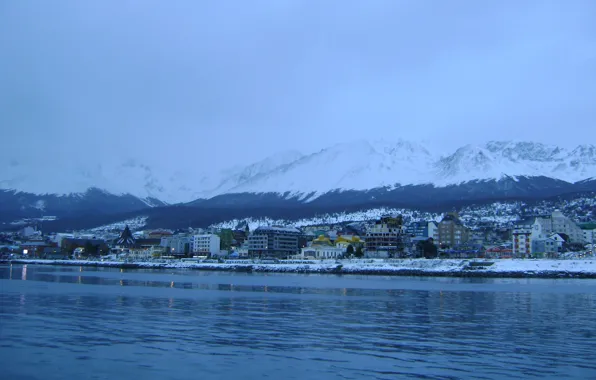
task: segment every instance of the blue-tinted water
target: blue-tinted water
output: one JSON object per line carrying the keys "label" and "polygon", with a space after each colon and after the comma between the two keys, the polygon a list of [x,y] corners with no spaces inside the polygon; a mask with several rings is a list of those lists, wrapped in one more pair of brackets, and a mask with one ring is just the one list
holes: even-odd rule
{"label": "blue-tinted water", "polygon": [[427,378],[431,379],[596,378],[596,280],[536,280],[421,278],[275,274],[245,274],[184,271],[121,271],[116,269],[6,265],[0,267],[0,378],[6,379],[357,379]]}

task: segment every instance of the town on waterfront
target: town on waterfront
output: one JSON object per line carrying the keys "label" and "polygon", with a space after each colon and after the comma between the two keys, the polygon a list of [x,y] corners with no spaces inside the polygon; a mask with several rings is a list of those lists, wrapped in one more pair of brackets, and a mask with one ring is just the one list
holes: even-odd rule
{"label": "town on waterfront", "polygon": [[223,262],[233,260],[266,260],[278,262],[283,260],[402,259],[424,258],[429,259],[575,259],[591,257],[594,252],[596,223],[587,222],[577,223],[557,209],[548,214],[528,216],[497,227],[476,225],[472,227],[455,212],[444,213],[436,220],[407,220],[401,215],[384,215],[369,221],[311,225],[298,227],[291,225],[259,225],[251,229],[248,222],[240,222],[233,228],[190,228],[182,230],[156,229],[147,230],[133,220],[90,231],[44,234],[34,225],[25,226],[17,231],[2,233],[0,245],[2,259],[73,260],[141,262],[167,261]]}

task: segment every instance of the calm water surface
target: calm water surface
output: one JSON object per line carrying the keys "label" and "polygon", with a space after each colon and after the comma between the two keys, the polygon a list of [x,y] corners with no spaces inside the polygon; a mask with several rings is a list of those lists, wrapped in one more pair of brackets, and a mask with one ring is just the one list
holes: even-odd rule
{"label": "calm water surface", "polygon": [[420,278],[314,275],[214,273],[178,270],[148,270],[122,271],[118,269],[5,265],[0,267],[0,378],[7,379],[385,379],[406,378],[451,379],[569,378],[596,379],[596,280],[535,280]]}

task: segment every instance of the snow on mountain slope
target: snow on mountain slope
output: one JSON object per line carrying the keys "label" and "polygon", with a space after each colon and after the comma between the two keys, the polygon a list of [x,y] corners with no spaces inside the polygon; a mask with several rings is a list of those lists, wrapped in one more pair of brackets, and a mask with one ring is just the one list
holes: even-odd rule
{"label": "snow on mountain slope", "polygon": [[561,179],[565,178],[569,181],[580,181],[582,180],[596,177],[596,147],[593,145],[580,145],[574,149],[571,153],[559,161],[552,171],[552,175]]}
{"label": "snow on mountain slope", "polygon": [[404,183],[422,183],[428,180],[433,158],[425,148],[416,144],[404,141],[400,141],[396,143],[358,141],[350,143],[342,143],[301,158],[291,163],[279,166],[273,170],[253,176],[243,183],[229,190],[234,193],[245,192],[276,192],[283,193],[289,191],[296,194],[313,193],[323,193],[331,190],[346,189],[362,190],[385,186],[392,186],[399,182]]}
{"label": "snow on mountain slope", "polygon": [[554,163],[557,159],[557,155],[561,153],[561,149],[545,147],[541,144],[501,142],[490,142],[483,146],[477,146],[467,145],[458,149],[451,155],[442,158],[436,163],[437,176],[433,183],[437,185],[449,185],[473,180],[494,179],[499,179],[505,176],[539,176],[548,175],[552,170]]}
{"label": "snow on mountain slope", "polygon": [[497,179],[503,176],[544,176],[570,182],[575,182],[596,176],[596,148],[592,145],[581,145],[570,152],[559,147],[529,142],[498,142],[492,141],[481,147],[474,147],[468,146],[459,149],[452,155],[441,160],[438,166],[440,179],[433,183],[440,185],[444,183],[449,184],[472,180],[485,179]]}
{"label": "snow on mountain slope", "polygon": [[296,151],[287,151],[275,154],[263,160],[247,166],[240,166],[219,172],[207,174],[200,169],[191,170],[180,168],[172,170],[171,161],[158,162],[151,165],[132,158],[109,156],[81,159],[75,156],[69,157],[53,157],[43,161],[33,161],[28,159],[14,160],[0,160],[0,189],[9,189],[37,194],[55,194],[59,195],[82,194],[89,188],[103,189],[112,194],[131,194],[141,198],[151,197],[170,203],[186,202],[211,196],[213,194],[223,193],[257,175],[269,172],[277,167],[295,161],[303,155]]}
{"label": "snow on mountain slope", "polygon": [[278,153],[252,164],[245,166],[239,166],[223,171],[218,178],[219,182],[214,184],[212,181],[211,187],[205,188],[201,193],[201,198],[206,198],[215,195],[225,193],[257,177],[273,172],[294,162],[300,160],[303,156],[300,152],[293,150]]}
{"label": "snow on mountain slope", "polygon": [[[66,160],[48,159],[47,161],[35,162],[28,160],[0,162],[0,189],[10,189],[37,194],[55,194],[59,195],[82,194],[89,188],[99,188],[116,195],[131,194],[140,198],[152,197],[169,203],[177,201],[184,193],[184,187],[163,176],[167,171],[156,172],[146,164],[130,159],[119,162],[109,159],[102,162],[84,162],[74,157]],[[190,197],[194,196],[193,189],[187,189]]]}
{"label": "snow on mountain slope", "polygon": [[226,191],[230,193],[251,192],[255,193],[270,192],[308,195],[309,200],[331,190],[366,190],[380,187],[400,185],[411,185],[431,183],[437,186],[445,186],[475,180],[501,179],[506,176],[544,176],[571,182],[576,182],[596,176],[596,148],[591,145],[582,145],[570,152],[559,147],[530,142],[492,141],[481,146],[467,145],[456,150],[453,154],[442,157],[435,157],[422,145],[401,140],[395,143],[383,141],[358,141],[336,145],[299,159],[289,164],[280,166],[267,173],[262,172],[249,178],[243,183]]}
{"label": "snow on mountain slope", "polygon": [[596,147],[592,145],[581,145],[572,150],[532,142],[492,141],[482,145],[466,145],[445,156],[438,156],[421,144],[400,140],[396,142],[359,140],[349,143],[341,143],[311,154],[304,155],[295,151],[280,152],[255,163],[242,163],[230,169],[206,173],[203,169],[212,163],[185,163],[187,167],[179,167],[177,161],[157,159],[150,164],[121,155],[78,156],[74,153],[66,155],[54,155],[45,160],[35,161],[27,157],[18,159],[0,158],[0,189],[11,189],[39,194],[60,194],[83,193],[90,188],[103,189],[112,194],[131,194],[141,198],[151,197],[170,203],[188,202],[200,198],[209,198],[220,194],[249,192],[254,193],[274,192],[284,194],[289,192],[309,200],[332,190],[362,190],[399,185],[433,184],[443,186],[475,180],[498,179],[504,176],[544,176],[569,182],[575,182],[596,177]]}

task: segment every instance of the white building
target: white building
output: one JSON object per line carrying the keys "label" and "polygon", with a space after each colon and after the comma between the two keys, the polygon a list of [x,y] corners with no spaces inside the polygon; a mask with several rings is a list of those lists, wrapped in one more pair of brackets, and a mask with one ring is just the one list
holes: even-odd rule
{"label": "white building", "polygon": [[192,238],[192,252],[197,253],[202,255],[209,254],[218,254],[220,250],[220,245],[221,241],[219,236],[214,234],[202,234],[200,235],[194,235]]}
{"label": "white building", "polygon": [[432,238],[435,242],[439,242],[439,228],[437,222],[433,221],[429,221],[427,227],[428,230],[427,235],[428,238]]}
{"label": "white building", "polygon": [[336,259],[343,256],[346,251],[342,248],[330,246],[324,246],[314,246],[306,247],[301,249],[301,258],[303,259],[307,257],[313,257],[319,259]]}
{"label": "white building", "polygon": [[553,240],[555,243],[557,250],[560,250],[565,242],[565,240],[563,237],[556,233],[554,233],[550,235],[549,238]]}
{"label": "white building", "polygon": [[559,210],[555,210],[551,215],[552,228],[552,232],[559,234],[564,234],[568,236],[571,243],[584,243],[584,237],[583,232],[579,226],[575,222],[568,218],[563,215]]}
{"label": "white building", "polygon": [[573,221],[562,214],[559,210],[555,210],[550,216],[542,217],[536,217],[532,226],[532,238],[544,239],[550,237],[553,233],[560,234],[564,234],[568,236],[571,243],[584,243],[584,234],[581,228]]}

